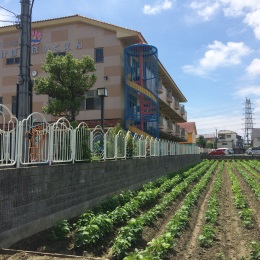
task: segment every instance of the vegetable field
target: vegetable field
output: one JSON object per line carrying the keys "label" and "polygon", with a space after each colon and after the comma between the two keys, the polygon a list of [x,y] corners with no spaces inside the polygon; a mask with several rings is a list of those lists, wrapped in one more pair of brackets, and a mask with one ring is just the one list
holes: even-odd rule
{"label": "vegetable field", "polygon": [[83,256],[87,259],[99,258],[106,259],[193,259],[260,259],[260,162],[256,160],[205,160],[186,171],[160,178],[154,182],[145,184],[140,191],[127,191],[109,198],[91,211],[86,212],[74,220],[61,220],[55,227],[20,242],[12,247],[16,249],[38,251]]}

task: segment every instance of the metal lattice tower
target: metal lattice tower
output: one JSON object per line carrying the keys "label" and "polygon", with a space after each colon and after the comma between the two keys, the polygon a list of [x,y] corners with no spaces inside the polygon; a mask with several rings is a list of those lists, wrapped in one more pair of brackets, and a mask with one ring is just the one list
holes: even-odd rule
{"label": "metal lattice tower", "polygon": [[244,133],[244,144],[247,145],[251,145],[252,135],[253,124],[252,111],[250,99],[247,99],[246,97],[245,108],[245,121],[244,126],[245,124]]}

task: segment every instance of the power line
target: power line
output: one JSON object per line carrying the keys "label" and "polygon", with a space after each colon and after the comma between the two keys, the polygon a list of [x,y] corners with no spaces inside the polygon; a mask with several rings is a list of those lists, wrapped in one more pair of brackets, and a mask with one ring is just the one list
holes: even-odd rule
{"label": "power line", "polygon": [[[17,25],[19,24],[20,16],[21,15],[18,15],[15,13],[1,6],[0,7],[0,8],[4,10],[13,14],[15,18],[19,19],[16,21],[2,20],[0,20],[0,22],[4,22],[16,24],[16,26],[20,27]],[[9,16],[7,15],[3,15],[3,14],[0,16]],[[12,17],[10,14],[9,17]]]}
{"label": "power line", "polygon": [[6,11],[11,13],[17,18],[20,16],[11,11],[1,6],[0,7],[0,8],[4,9]]}

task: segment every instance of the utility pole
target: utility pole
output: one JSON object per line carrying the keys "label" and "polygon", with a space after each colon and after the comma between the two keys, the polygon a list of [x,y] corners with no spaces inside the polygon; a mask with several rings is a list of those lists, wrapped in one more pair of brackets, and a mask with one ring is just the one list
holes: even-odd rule
{"label": "utility pole", "polygon": [[30,71],[31,51],[31,19],[30,0],[21,0],[21,31],[20,54],[20,61],[19,80],[17,88],[17,117],[19,121],[20,121],[28,117],[31,112],[31,90],[32,92],[31,85]]}

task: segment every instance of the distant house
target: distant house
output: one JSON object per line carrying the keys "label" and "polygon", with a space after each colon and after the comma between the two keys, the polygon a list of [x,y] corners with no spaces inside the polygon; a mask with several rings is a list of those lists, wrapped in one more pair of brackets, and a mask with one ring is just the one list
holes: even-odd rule
{"label": "distant house", "polygon": [[198,140],[200,136],[203,136],[206,142],[206,143],[206,147],[210,147],[212,146],[207,146],[207,144],[211,143],[211,145],[212,143],[214,148],[215,146],[216,140],[216,136],[213,134],[201,134],[196,136],[196,140]]}
{"label": "distant house", "polygon": [[218,133],[217,149],[218,148],[223,148],[221,147],[228,148],[233,148],[231,149],[238,148],[243,148],[243,141],[242,137],[235,132],[228,130],[220,130]]}
{"label": "distant house", "polygon": [[196,126],[195,122],[185,122],[183,123],[177,123],[177,124],[180,128],[185,129],[185,130],[187,134],[187,140],[186,142],[182,142],[182,143],[191,144],[196,144],[196,137],[197,133]]}
{"label": "distant house", "polygon": [[215,143],[216,140],[216,136],[213,134],[203,134],[204,137],[207,143]]}
{"label": "distant house", "polygon": [[255,146],[260,146],[260,128],[253,128],[252,131],[252,145]]}

